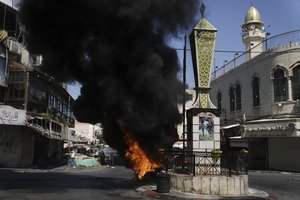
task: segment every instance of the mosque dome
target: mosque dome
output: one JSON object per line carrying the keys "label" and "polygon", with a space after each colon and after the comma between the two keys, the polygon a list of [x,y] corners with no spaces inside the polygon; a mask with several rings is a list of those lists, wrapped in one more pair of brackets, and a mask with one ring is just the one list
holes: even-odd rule
{"label": "mosque dome", "polygon": [[250,24],[258,24],[262,26],[264,25],[263,20],[262,22],[261,17],[259,11],[253,6],[252,5],[249,9],[245,18],[245,24],[244,22],[243,27],[245,27]]}

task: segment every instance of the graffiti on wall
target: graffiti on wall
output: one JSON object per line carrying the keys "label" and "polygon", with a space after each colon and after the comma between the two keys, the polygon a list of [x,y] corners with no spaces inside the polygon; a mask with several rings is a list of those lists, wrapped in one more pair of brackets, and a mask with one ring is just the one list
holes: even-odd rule
{"label": "graffiti on wall", "polygon": [[0,124],[15,125],[23,125],[25,122],[26,115],[25,110],[21,110],[12,108],[7,108],[7,107],[5,108],[0,108]]}
{"label": "graffiti on wall", "polygon": [[4,131],[0,130],[0,152],[3,153],[11,153],[16,154],[17,150],[17,138],[8,134],[7,135]]}
{"label": "graffiti on wall", "polygon": [[0,118],[4,121],[6,121],[10,123],[14,123],[14,122],[18,121],[18,112],[11,112],[3,110],[2,110],[0,114]]}

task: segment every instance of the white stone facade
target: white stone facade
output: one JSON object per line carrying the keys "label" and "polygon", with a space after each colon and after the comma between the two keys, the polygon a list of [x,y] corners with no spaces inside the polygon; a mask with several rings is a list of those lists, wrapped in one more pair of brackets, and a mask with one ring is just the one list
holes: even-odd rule
{"label": "white stone facade", "polygon": [[[274,92],[272,71],[278,67],[282,68],[288,72],[287,77],[289,81],[292,76],[291,68],[300,62],[299,52],[300,54],[299,43],[286,46],[263,53],[251,60],[239,66],[225,74],[213,80],[211,84],[211,97],[214,104],[217,105],[217,95],[220,91],[222,95],[222,117],[226,112],[226,117],[228,121],[243,121],[244,116],[245,114],[247,120],[256,119],[263,117],[266,118],[279,115],[289,115],[300,111],[300,107],[299,100],[295,99],[292,99],[292,89],[291,84],[289,84],[288,91],[289,97],[288,101],[278,102],[274,102]],[[241,86],[241,104],[242,108],[239,110],[230,111],[229,91],[230,85],[234,86],[238,82]],[[254,76],[258,76],[260,81],[259,83],[260,93],[260,106],[253,106],[253,92],[251,83]]]}

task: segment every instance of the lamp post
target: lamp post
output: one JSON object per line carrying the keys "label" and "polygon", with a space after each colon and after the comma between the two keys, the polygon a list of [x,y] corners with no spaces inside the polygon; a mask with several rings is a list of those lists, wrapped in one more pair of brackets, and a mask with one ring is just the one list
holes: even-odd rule
{"label": "lamp post", "polygon": [[270,32],[267,32],[266,34],[265,47],[265,51],[267,51],[268,47],[267,43],[268,37],[270,34]]}
{"label": "lamp post", "polygon": [[214,80],[216,78],[216,74],[218,67],[219,66],[215,66],[214,69]]}
{"label": "lamp post", "polygon": [[225,74],[226,70],[225,71],[225,66],[227,62],[227,60],[224,60],[223,65],[223,74]]}
{"label": "lamp post", "polygon": [[236,56],[238,56],[240,54],[236,52],[234,55],[234,69],[236,66]]}

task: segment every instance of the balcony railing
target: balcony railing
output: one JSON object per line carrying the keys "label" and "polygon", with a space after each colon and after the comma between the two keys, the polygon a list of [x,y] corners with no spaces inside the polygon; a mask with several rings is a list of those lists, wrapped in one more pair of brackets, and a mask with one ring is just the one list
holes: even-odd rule
{"label": "balcony railing", "polygon": [[[255,46],[251,49],[238,56],[237,56],[232,60],[228,62],[221,67],[213,71],[212,75],[213,79],[217,78],[221,76],[235,68],[241,65],[247,61],[247,56],[251,51],[255,53],[258,53],[271,52],[281,47],[287,46],[291,47],[295,47],[300,45],[300,30],[295,30],[278,35],[268,38],[267,38],[259,44]],[[258,45],[262,45],[264,51],[260,52],[256,52],[255,50]]]}

